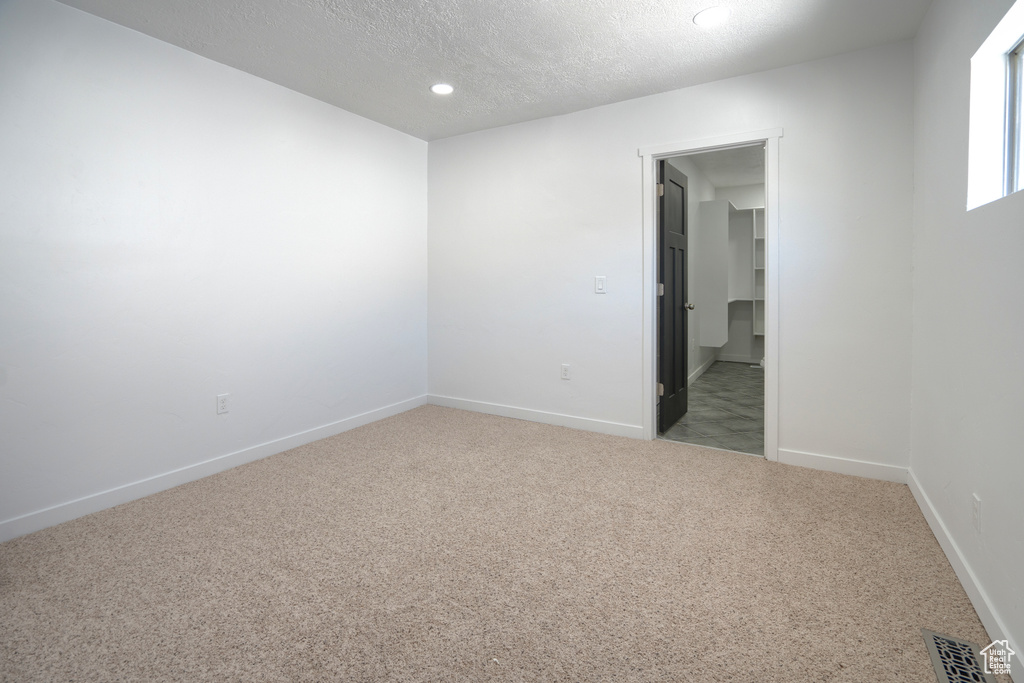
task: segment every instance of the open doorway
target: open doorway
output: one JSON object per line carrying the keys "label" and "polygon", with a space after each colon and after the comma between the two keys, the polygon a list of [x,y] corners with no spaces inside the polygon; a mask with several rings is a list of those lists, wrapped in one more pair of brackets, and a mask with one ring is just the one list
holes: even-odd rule
{"label": "open doorway", "polygon": [[657,425],[659,438],[764,456],[765,452],[765,344],[767,315],[766,146],[764,142],[689,153],[658,159],[657,270],[658,274],[657,339],[658,394]]}

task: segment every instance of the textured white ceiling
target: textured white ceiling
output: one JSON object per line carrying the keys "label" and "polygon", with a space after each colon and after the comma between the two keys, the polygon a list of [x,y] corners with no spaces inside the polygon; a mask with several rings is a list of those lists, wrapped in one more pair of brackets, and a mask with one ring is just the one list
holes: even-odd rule
{"label": "textured white ceiling", "polygon": [[[564,113],[913,37],[931,0],[217,0],[61,0],[70,5],[427,140]],[[691,19],[698,10],[717,4],[731,7],[732,20],[724,27],[710,31],[696,27]],[[441,80],[455,85],[455,94],[443,98],[429,93],[428,86]]]}

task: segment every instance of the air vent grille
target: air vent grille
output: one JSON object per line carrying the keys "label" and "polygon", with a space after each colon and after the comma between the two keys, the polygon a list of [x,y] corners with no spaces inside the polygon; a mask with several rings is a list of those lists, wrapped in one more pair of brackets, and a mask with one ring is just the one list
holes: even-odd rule
{"label": "air vent grille", "polygon": [[984,673],[978,646],[972,643],[941,635],[925,629],[921,629],[939,683],[997,683],[994,677]]}

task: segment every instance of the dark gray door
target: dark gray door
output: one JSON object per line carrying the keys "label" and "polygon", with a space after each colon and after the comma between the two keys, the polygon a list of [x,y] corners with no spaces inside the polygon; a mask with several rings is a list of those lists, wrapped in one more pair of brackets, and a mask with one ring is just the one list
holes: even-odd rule
{"label": "dark gray door", "polygon": [[663,433],[687,412],[687,354],[686,263],[688,189],[686,176],[665,161],[659,161],[659,210],[658,269],[659,273],[658,342],[658,380],[661,385],[658,419],[658,430]]}

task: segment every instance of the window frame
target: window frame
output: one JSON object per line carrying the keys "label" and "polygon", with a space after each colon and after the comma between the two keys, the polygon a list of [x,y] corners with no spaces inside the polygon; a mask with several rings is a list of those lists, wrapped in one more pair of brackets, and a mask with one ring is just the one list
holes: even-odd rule
{"label": "window frame", "polygon": [[1006,53],[1007,67],[1005,145],[1005,168],[1004,173],[1005,183],[1004,196],[1011,194],[1024,188],[1024,127],[1024,113],[1022,109],[1024,105],[1024,36]]}

